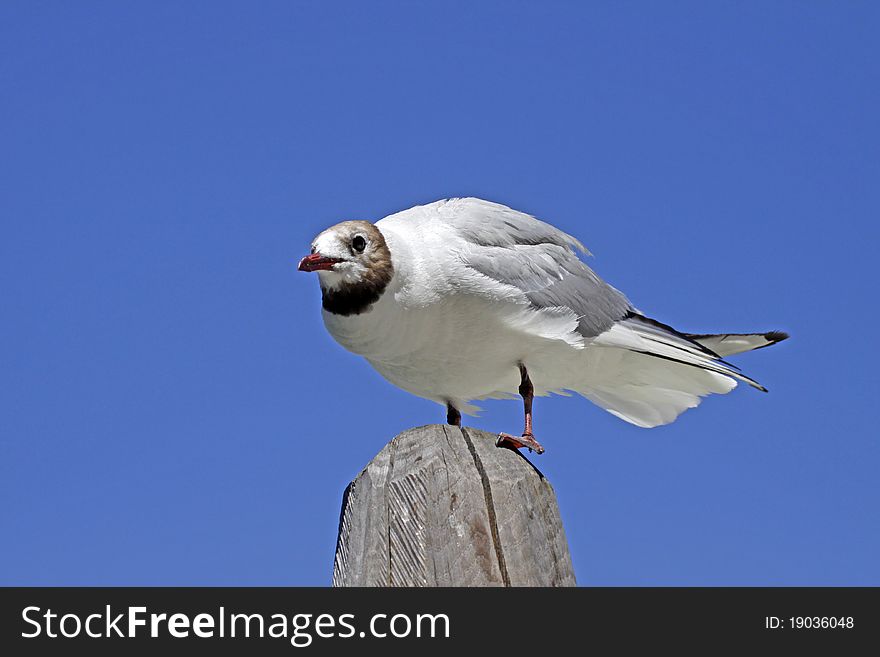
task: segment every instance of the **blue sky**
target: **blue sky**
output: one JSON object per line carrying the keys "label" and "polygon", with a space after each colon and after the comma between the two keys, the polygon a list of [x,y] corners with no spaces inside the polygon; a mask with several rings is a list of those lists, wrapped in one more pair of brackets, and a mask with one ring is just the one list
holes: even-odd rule
{"label": "blue sky", "polygon": [[[640,431],[578,398],[539,399],[535,428],[548,453],[533,459],[556,488],[579,582],[588,585],[880,585],[876,264],[880,170],[878,6],[874,3],[246,2],[128,3],[4,2],[0,8],[0,291],[0,584],[324,585],[329,582],[341,494],[346,484],[392,436],[409,427],[444,420],[440,407],[395,389],[332,341],[321,324],[317,282],[294,268],[316,232],[342,219],[372,219],[438,197],[476,195],[532,213],[578,236],[594,252],[591,265],[649,315],[689,332],[787,329],[791,341],[734,360],[771,390],[767,395],[741,387],[658,429]],[[471,425],[494,431],[520,429],[520,404],[492,401]]]}

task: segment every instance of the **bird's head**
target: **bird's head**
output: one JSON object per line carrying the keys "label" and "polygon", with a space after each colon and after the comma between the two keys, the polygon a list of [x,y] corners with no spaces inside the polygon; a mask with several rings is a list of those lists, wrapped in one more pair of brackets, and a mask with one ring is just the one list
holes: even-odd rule
{"label": "bird's head", "polygon": [[356,220],[339,223],[320,233],[313,241],[310,254],[300,260],[298,270],[309,272],[317,271],[324,297],[324,308],[331,312],[344,315],[359,314],[366,311],[381,295],[393,276],[391,253],[383,235],[375,225],[367,221]]}

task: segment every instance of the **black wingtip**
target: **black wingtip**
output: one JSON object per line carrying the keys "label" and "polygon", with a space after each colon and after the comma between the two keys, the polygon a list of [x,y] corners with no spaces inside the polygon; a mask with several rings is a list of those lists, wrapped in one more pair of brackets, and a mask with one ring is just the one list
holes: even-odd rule
{"label": "black wingtip", "polygon": [[762,336],[773,344],[786,340],[790,337],[788,333],[781,331],[770,331]]}
{"label": "black wingtip", "polygon": [[762,349],[771,346],[787,339],[790,337],[789,334],[783,331],[771,331],[760,335],[768,341],[768,343],[760,346],[755,349]]}

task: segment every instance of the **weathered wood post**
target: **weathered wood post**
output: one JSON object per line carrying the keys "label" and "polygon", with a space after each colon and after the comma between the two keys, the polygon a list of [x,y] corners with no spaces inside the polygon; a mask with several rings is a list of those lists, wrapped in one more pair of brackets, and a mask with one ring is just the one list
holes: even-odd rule
{"label": "weathered wood post", "polygon": [[333,576],[333,586],[575,586],[576,581],[553,489],[543,476],[521,453],[495,447],[495,435],[478,430],[444,425],[431,425],[407,430],[388,443],[346,489],[342,505]]}

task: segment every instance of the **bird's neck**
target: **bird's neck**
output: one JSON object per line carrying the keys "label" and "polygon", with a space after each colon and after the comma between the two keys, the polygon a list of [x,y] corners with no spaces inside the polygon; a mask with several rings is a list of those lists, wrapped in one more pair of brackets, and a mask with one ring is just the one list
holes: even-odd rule
{"label": "bird's neck", "polygon": [[369,312],[385,292],[393,276],[393,271],[389,266],[388,270],[370,272],[361,280],[354,282],[341,281],[331,286],[322,284],[322,303],[324,310],[335,315],[346,316],[358,315]]}

